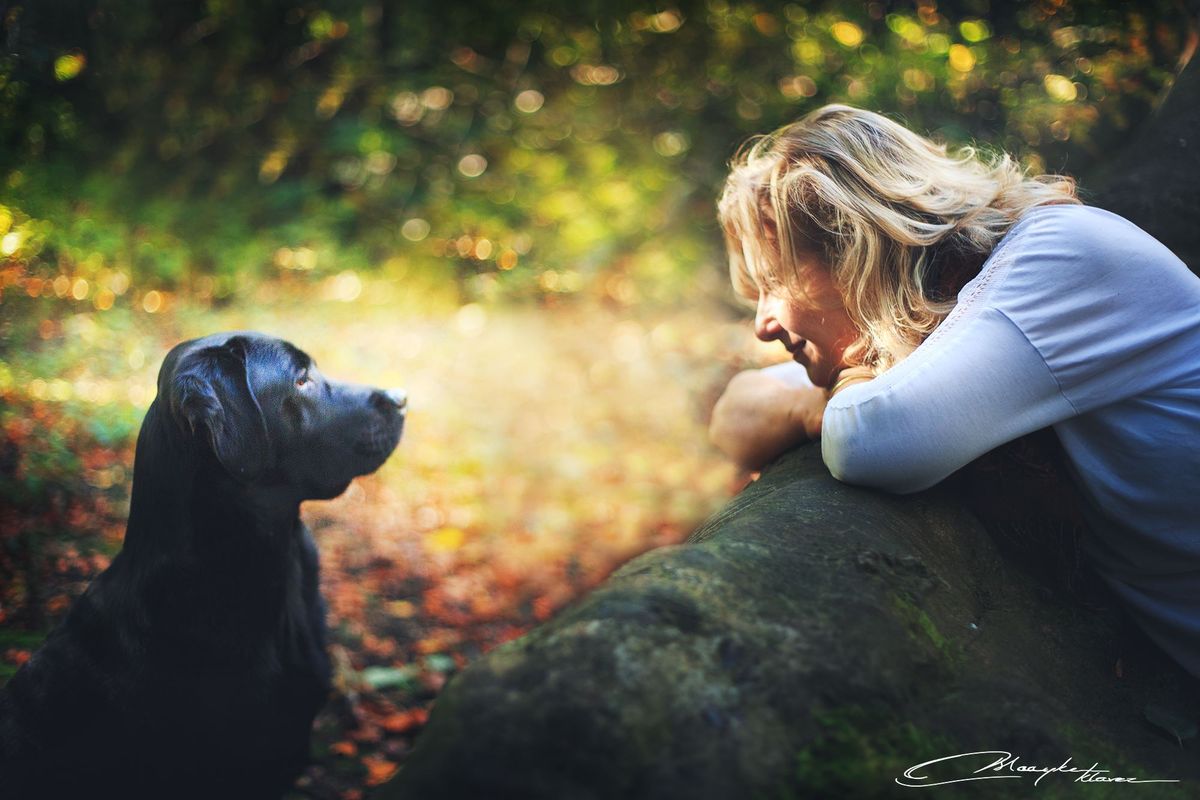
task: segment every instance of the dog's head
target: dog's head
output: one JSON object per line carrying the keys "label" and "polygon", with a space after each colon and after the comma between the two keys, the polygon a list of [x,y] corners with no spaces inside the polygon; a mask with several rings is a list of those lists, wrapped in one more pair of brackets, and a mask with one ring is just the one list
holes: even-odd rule
{"label": "dog's head", "polygon": [[286,341],[256,333],[236,332],[209,336],[179,344],[167,355],[159,375],[158,397],[184,434],[209,450],[230,477],[247,484],[294,489],[298,499],[327,499],[339,495],[354,477],[367,474],[381,466],[399,442],[407,408],[403,391],[378,389],[328,380],[309,356]]}

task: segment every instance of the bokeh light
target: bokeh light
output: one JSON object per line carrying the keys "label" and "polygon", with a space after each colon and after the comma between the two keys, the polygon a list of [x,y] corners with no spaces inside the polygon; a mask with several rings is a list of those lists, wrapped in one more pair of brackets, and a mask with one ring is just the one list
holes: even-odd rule
{"label": "bokeh light", "polygon": [[486,158],[479,154],[468,154],[459,160],[458,165],[458,171],[467,177],[472,178],[480,176],[487,169],[488,163]]}

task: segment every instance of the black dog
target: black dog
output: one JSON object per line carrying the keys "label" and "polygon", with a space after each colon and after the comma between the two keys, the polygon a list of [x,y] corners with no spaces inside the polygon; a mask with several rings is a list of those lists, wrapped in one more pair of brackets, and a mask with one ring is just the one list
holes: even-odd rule
{"label": "black dog", "polygon": [[328,382],[308,356],[285,341],[250,333],[216,335],[178,345],[167,357],[158,376],[158,396],[147,412],[137,443],[130,517],[123,549],[72,607],[67,618],[0,693],[0,797],[13,800],[68,797],[175,798],[275,798],[288,789],[308,760],[311,722],[328,694],[330,678],[314,541],[297,514],[302,500],[334,498],[355,478],[381,467],[400,440],[406,407],[404,393]]}

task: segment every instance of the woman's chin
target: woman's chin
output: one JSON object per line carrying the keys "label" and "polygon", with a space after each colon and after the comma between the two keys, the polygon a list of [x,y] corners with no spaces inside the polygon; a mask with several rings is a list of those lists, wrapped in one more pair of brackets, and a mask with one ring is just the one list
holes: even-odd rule
{"label": "woman's chin", "polygon": [[807,343],[805,347],[793,353],[793,360],[804,367],[810,380],[815,386],[828,389],[839,370],[840,365],[830,365],[822,356],[811,343]]}
{"label": "woman's chin", "polygon": [[819,363],[805,365],[806,371],[810,381],[817,387],[828,389],[835,375],[835,371],[830,369],[827,365]]}

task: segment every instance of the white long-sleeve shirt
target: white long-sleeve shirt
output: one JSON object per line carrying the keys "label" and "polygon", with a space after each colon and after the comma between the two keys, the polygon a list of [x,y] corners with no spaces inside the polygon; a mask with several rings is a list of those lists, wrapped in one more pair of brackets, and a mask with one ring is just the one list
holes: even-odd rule
{"label": "white long-sleeve shirt", "polygon": [[1046,426],[1054,426],[1086,502],[1090,533],[1082,545],[1096,568],[1151,637],[1191,672],[1200,677],[1200,280],[1162,244],[1124,218],[1094,207],[1054,204],[1029,210],[997,245],[978,276],[961,289],[955,309],[910,356],[870,382],[850,386],[830,400],[823,417],[822,454],[834,477],[903,494],[927,488],[994,447]]}

